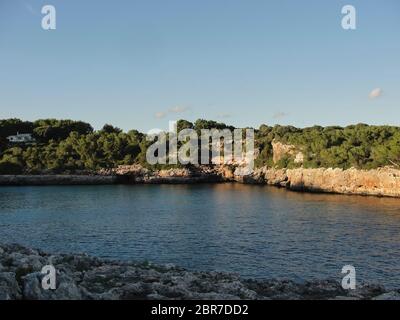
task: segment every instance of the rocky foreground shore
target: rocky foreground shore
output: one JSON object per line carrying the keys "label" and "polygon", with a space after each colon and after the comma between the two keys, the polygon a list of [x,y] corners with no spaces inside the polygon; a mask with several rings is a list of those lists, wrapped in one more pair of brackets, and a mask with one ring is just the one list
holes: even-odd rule
{"label": "rocky foreground shore", "polygon": [[[69,299],[77,300],[84,299],[214,299],[328,299],[362,300],[366,299],[381,300],[400,300],[400,290],[387,292],[381,285],[359,285],[356,290],[344,290],[338,282],[332,280],[316,281],[300,283],[284,280],[258,280],[244,279],[234,274],[215,272],[191,272],[172,265],[155,265],[148,263],[135,263],[104,260],[82,254],[51,254],[14,244],[0,245],[0,300],[18,299]],[[43,290],[42,285],[43,275],[41,271],[44,265],[53,265],[57,271],[56,281],[58,287],[54,290]]]}

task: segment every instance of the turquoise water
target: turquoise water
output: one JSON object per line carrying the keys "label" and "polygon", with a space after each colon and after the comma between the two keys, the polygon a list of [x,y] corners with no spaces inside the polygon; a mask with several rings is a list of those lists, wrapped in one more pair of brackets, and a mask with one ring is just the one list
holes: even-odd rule
{"label": "turquoise water", "polygon": [[340,269],[348,263],[356,267],[357,280],[381,283],[389,287],[400,287],[400,199],[296,193],[270,187],[233,184],[199,185],[66,186],[48,187],[0,187],[0,242],[14,242],[57,253],[84,252],[101,257],[140,261],[147,260],[157,263],[173,263],[192,270],[213,270],[237,272],[245,277],[268,278],[287,278],[299,281],[322,278],[341,279]]}

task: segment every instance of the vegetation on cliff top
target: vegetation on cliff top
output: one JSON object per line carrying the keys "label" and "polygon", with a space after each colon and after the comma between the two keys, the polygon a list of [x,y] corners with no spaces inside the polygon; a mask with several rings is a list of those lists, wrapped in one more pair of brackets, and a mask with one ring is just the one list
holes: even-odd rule
{"label": "vegetation on cliff top", "polygon": [[[257,160],[258,164],[269,163],[272,154],[271,143],[273,139],[298,147],[304,153],[304,161],[303,166],[309,168],[323,167],[344,168],[344,169],[352,167],[363,169],[370,169],[380,167],[387,165],[396,165],[400,163],[400,127],[388,126],[372,126],[364,124],[358,124],[345,127],[333,126],[326,127],[316,126],[301,129],[290,126],[278,126],[270,127],[262,125],[256,135],[256,142],[259,146],[261,154]],[[281,159],[280,167],[292,166],[296,166],[291,158]]]}
{"label": "vegetation on cliff top", "polygon": [[[135,130],[125,132],[111,125],[105,125],[101,130],[95,131],[90,124],[80,121],[47,119],[30,122],[17,119],[0,120],[0,174],[39,173],[47,171],[52,172],[64,172],[80,170],[86,170],[93,171],[102,168],[110,168],[118,165],[138,163],[147,166],[146,159],[146,150],[150,143],[145,139],[145,135]],[[259,150],[259,154],[256,160],[256,167],[265,165],[283,167],[293,167],[301,165],[294,163],[294,159],[290,156],[283,157],[278,163],[274,164],[272,158],[273,152],[271,144],[273,140],[296,146],[304,155],[303,167],[333,167],[346,168],[353,167],[367,169],[400,163],[400,128],[391,126],[371,126],[364,124],[343,127],[334,126],[328,127],[317,126],[306,128],[296,128],[292,126],[272,126],[262,125],[256,131],[256,146]],[[196,130],[215,128],[219,129],[234,128],[221,123],[199,119],[194,123],[184,120],[178,121],[178,130],[185,128],[192,128]],[[37,142],[33,144],[10,144],[6,138],[17,133],[31,133],[35,138]]]}

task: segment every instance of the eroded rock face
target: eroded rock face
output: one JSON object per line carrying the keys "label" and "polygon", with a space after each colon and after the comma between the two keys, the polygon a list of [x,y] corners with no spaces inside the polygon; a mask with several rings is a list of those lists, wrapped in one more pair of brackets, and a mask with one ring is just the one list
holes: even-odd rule
{"label": "eroded rock face", "polygon": [[145,176],[151,174],[151,172],[147,169],[143,167],[140,165],[121,165],[119,166],[111,171],[112,174],[121,175],[132,175]]}
{"label": "eroded rock face", "polygon": [[294,158],[294,163],[303,163],[304,159],[304,155],[303,154],[296,146],[292,145],[283,144],[283,143],[274,140],[271,144],[273,149],[273,162],[276,163],[284,157],[289,156]]}
{"label": "eroded rock face", "polygon": [[346,170],[329,168],[307,169],[302,168],[294,169],[265,169],[264,182],[268,184],[286,187],[291,190],[300,191],[322,192],[348,194],[400,197],[400,170],[388,167],[371,170],[366,170],[350,169]]}
{"label": "eroded rock face", "polygon": [[[384,288],[378,285],[359,285],[356,291],[343,290],[338,281],[328,280],[314,281],[299,283],[287,280],[258,280],[244,279],[236,274],[216,272],[191,272],[170,264],[164,265],[155,265],[147,263],[132,263],[116,261],[107,261],[82,254],[72,255],[52,255],[17,245],[0,245],[0,299],[21,299],[48,300],[69,299],[73,300],[88,299],[112,300],[127,299],[284,299],[372,299],[380,300],[391,299],[399,299],[400,291],[394,291],[386,292]],[[43,277],[39,264],[52,264],[57,270],[57,285],[55,290],[44,290],[41,285]]]}
{"label": "eroded rock face", "polygon": [[82,175],[58,175],[36,176],[22,175],[18,176],[0,175],[0,185],[57,185],[116,184],[121,183],[125,184],[138,183],[161,184],[161,183],[172,184],[176,183],[181,184],[193,183],[236,182],[252,184],[267,184],[286,188],[296,191],[304,191],[349,194],[400,197],[400,170],[392,167],[387,167],[370,170],[321,168],[313,169],[298,168],[294,169],[281,169],[264,167],[256,169],[249,174],[247,166],[230,165],[212,166],[193,166],[189,168],[179,168],[152,171],[138,165],[120,166],[114,169],[101,170],[97,175],[86,176]]}
{"label": "eroded rock face", "polygon": [[195,166],[188,168],[175,168],[151,171],[139,165],[126,165],[120,166],[114,169],[111,169],[106,172],[102,172],[99,174],[109,174],[124,178],[118,180],[124,183],[147,183],[151,184],[170,183],[187,183],[210,182],[220,182],[223,178],[217,168],[210,166]]}
{"label": "eroded rock face", "polygon": [[130,182],[135,183],[186,183],[209,182],[235,182],[257,184],[268,184],[286,188],[296,191],[303,191],[382,196],[400,197],[400,170],[390,167],[368,170],[329,168],[307,169],[303,168],[291,169],[280,169],[264,167],[257,168],[250,174],[246,174],[247,167],[243,166],[228,165],[216,166],[199,166],[191,168],[182,168],[154,171],[153,172],[136,165],[132,166],[121,166],[114,170],[116,174],[130,177]]}
{"label": "eroded rock face", "polygon": [[176,169],[160,170],[157,172],[158,176],[163,177],[189,177],[193,174],[192,173],[189,169],[185,168],[178,168]]}

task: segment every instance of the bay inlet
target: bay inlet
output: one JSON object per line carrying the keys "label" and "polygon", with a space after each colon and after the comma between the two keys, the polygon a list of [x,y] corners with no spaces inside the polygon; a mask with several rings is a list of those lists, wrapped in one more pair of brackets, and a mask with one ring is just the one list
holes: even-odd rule
{"label": "bay inlet", "polygon": [[197,185],[137,185],[0,187],[0,243],[16,243],[56,253],[74,253],[83,252],[103,258],[160,263],[172,263],[190,270],[235,272],[244,277],[261,279],[274,278],[300,281],[331,278],[340,281],[342,266],[349,264],[355,266],[357,273],[357,280],[381,284],[389,288],[400,287],[400,199],[323,194],[294,193],[268,186],[233,184],[201,184]]}

